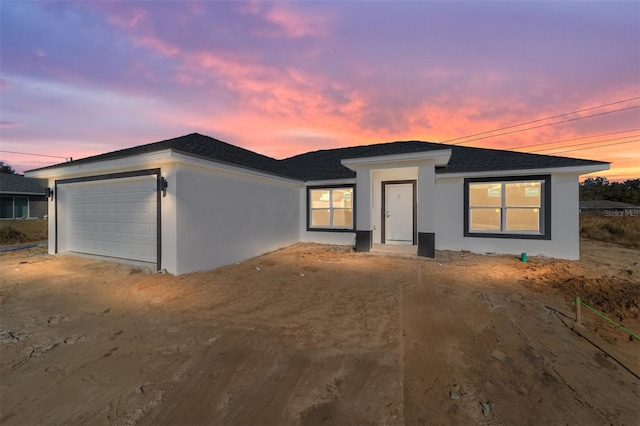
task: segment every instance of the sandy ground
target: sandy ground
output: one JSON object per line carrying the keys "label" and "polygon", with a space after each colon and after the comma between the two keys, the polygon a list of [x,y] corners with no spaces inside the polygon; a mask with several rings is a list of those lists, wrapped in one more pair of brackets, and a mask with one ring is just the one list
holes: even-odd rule
{"label": "sandy ground", "polygon": [[0,423],[8,425],[49,424],[135,425],[196,424],[634,424],[640,423],[640,381],[632,372],[640,366],[640,342],[586,311],[582,332],[605,352],[572,331],[574,312],[569,300],[576,295],[609,310],[613,318],[638,334],[640,251],[584,240],[580,263],[537,258],[524,263],[511,256],[482,256],[456,252],[438,252],[437,260],[356,253],[341,247],[300,244],[225,268],[178,277],[141,271],[135,267],[70,255],[47,256],[43,247],[0,254]]}

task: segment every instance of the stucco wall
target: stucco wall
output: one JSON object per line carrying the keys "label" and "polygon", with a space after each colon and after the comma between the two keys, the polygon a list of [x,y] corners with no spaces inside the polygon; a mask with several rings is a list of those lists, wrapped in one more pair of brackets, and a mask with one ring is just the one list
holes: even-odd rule
{"label": "stucco wall", "polygon": [[161,268],[175,274],[178,270],[178,247],[176,195],[177,183],[177,167],[175,163],[164,164],[161,168],[161,174],[167,182],[167,195],[160,198],[161,218],[161,242],[162,246],[161,251]]}
{"label": "stucco wall", "polygon": [[[301,242],[310,242],[324,244],[351,245],[355,245],[355,232],[337,232],[315,231],[307,231],[307,186],[302,186],[299,191],[299,227],[300,231],[299,236]],[[328,184],[332,185],[337,184],[354,185],[350,182],[336,181]],[[324,183],[312,182],[309,186],[322,186]]]}
{"label": "stucco wall", "polygon": [[29,217],[37,217],[42,220],[48,213],[48,198],[45,196],[35,196],[31,195],[29,198]]}
{"label": "stucco wall", "polygon": [[435,207],[437,203],[435,189],[435,167],[431,164],[420,165],[418,172],[418,218],[417,229],[419,233],[435,233]]}
{"label": "stucco wall", "polygon": [[[53,254],[56,253],[56,229],[57,227],[58,248],[58,252],[62,253],[70,250],[70,225],[69,221],[64,219],[70,217],[71,213],[69,205],[70,200],[69,197],[68,186],[61,185],[57,187],[56,202],[49,203],[49,242],[49,253]],[[61,218],[56,225],[56,203],[57,205],[57,213]]]}
{"label": "stucco wall", "polygon": [[530,240],[495,238],[464,237],[464,220],[463,216],[464,190],[464,178],[445,178],[439,177],[436,181],[436,206],[435,210],[436,228],[436,249],[443,250],[468,250],[478,253],[499,253],[516,255],[525,252],[531,255],[543,255],[556,258],[573,259],[579,259],[578,175],[572,174],[554,174],[551,179],[552,197],[552,209],[551,240]]}
{"label": "stucco wall", "polygon": [[299,241],[300,237],[298,225],[300,221],[299,196],[300,184],[244,174],[226,170],[195,166],[178,165],[175,174],[175,191],[171,191],[166,198],[172,197],[176,207],[177,267],[174,273],[181,274],[202,270],[207,270],[245,260]]}
{"label": "stucco wall", "polygon": [[[210,269],[244,260],[299,241],[355,245],[355,234],[351,232],[315,232],[306,230],[306,188],[303,183],[221,165],[175,153],[164,152],[138,158],[83,165],[71,165],[65,169],[42,172],[40,177],[47,177],[52,188],[55,179],[83,176],[159,167],[169,185],[166,197],[161,198],[162,220],[162,268],[176,274]],[[380,242],[381,181],[418,179],[418,232],[435,233],[435,249],[461,250],[466,249],[481,253],[490,252],[519,254],[524,251],[531,255],[541,254],[560,258],[577,259],[579,255],[578,173],[552,174],[552,240],[524,240],[463,237],[464,178],[437,176],[434,187],[433,160],[427,159],[357,165],[356,224],[358,230],[373,230],[373,242]],[[57,201],[60,216],[65,216],[65,190],[58,186]],[[49,253],[55,252],[55,226],[49,226]],[[47,202],[50,224],[55,223],[54,202]],[[311,182],[315,185],[353,182]],[[58,231],[63,234],[69,232],[63,225]]]}
{"label": "stucco wall", "polygon": [[[55,213],[55,202],[51,201],[47,202],[48,238],[48,254],[55,254],[55,243],[56,235],[55,222],[56,218]],[[47,185],[48,187],[53,188],[55,179],[49,177]],[[58,194],[55,194],[56,198],[58,197]]]}
{"label": "stucco wall", "polygon": [[[382,201],[382,181],[418,180],[418,167],[408,167],[406,168],[384,169],[374,170],[371,172],[372,190],[371,192],[372,198],[370,205],[371,210],[370,214],[372,225],[374,243],[381,243]],[[421,185],[418,183],[418,187]]]}
{"label": "stucco wall", "polygon": [[311,231],[305,231],[302,232],[300,241],[305,242],[310,242],[324,244],[351,245],[355,245],[355,232],[333,232]]}

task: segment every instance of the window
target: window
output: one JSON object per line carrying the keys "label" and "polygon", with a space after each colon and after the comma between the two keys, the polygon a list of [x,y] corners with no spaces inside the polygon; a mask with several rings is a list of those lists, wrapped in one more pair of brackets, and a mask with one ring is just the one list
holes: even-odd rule
{"label": "window", "polygon": [[12,219],[14,218],[13,213],[13,197],[9,197],[3,196],[1,197],[0,198],[0,218],[7,218]]}
{"label": "window", "polygon": [[27,197],[22,197],[2,196],[0,199],[0,218],[5,219],[10,219],[29,218],[29,206]]}
{"label": "window", "polygon": [[14,218],[29,218],[28,209],[28,202],[26,197],[14,197]]}
{"label": "window", "polygon": [[343,186],[339,187],[314,187],[308,188],[308,230],[354,230],[354,210],[353,206],[354,190],[353,186]]}
{"label": "window", "polygon": [[518,178],[506,178],[499,180],[483,179],[465,179],[465,236],[520,238],[550,239],[550,177],[545,176]]}

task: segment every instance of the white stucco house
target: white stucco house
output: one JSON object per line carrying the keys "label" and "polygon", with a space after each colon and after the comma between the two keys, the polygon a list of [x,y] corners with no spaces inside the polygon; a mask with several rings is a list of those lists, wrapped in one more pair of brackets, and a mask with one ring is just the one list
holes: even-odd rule
{"label": "white stucco house", "polygon": [[278,161],[197,133],[189,135],[64,163],[27,172],[27,176],[49,180],[49,253],[75,252],[149,263],[176,275],[205,270],[241,261],[300,241],[355,245],[357,252],[393,245],[405,245],[420,256],[435,257],[435,250],[457,250],[538,255],[569,259],[579,258],[578,175],[609,169],[606,162],[414,141],[397,142],[315,151]]}

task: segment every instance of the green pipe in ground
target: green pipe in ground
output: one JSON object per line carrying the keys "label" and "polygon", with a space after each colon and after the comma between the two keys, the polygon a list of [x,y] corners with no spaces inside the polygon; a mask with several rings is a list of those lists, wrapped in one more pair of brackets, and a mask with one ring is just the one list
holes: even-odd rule
{"label": "green pipe in ground", "polygon": [[639,336],[622,325],[612,320],[608,317],[594,308],[590,306],[585,303],[578,297],[577,296],[574,302],[575,303],[580,304],[608,321],[637,339],[640,340],[640,336]]}

